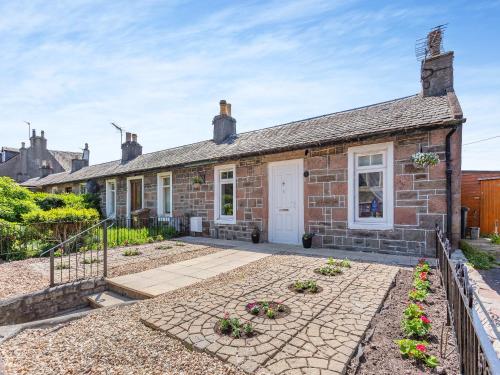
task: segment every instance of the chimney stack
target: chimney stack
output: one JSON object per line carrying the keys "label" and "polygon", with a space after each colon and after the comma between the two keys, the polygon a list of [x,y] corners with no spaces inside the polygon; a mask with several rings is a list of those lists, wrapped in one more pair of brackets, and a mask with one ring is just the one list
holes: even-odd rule
{"label": "chimney stack", "polygon": [[219,102],[220,108],[220,114],[214,117],[213,122],[212,121],[214,127],[213,132],[213,139],[215,143],[221,143],[225,141],[228,137],[236,135],[236,121],[231,115],[231,104],[226,102],[224,99]]}
{"label": "chimney stack", "polygon": [[85,143],[85,148],[83,149],[82,158],[80,159],[72,159],[71,162],[71,173],[75,172],[85,167],[89,167],[89,152],[88,143]]}
{"label": "chimney stack", "polygon": [[134,159],[142,154],[142,147],[137,141],[137,134],[133,134],[127,131],[126,136],[126,141],[121,145],[122,151],[122,163],[125,163]]}
{"label": "chimney stack", "polygon": [[445,95],[449,91],[453,91],[453,63],[454,55],[453,51],[447,52],[442,51],[442,29],[434,29],[427,35],[426,56],[422,62],[421,69],[422,94],[424,97]]}

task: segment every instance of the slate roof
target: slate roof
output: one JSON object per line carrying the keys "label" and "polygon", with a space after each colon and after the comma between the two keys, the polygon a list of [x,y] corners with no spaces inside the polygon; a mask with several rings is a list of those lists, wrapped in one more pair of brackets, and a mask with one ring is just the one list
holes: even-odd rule
{"label": "slate roof", "polygon": [[82,159],[82,152],[61,151],[53,150],[48,150],[48,151],[55,159],[61,166],[64,170],[69,171],[71,171],[72,162],[70,161],[73,159]]}
{"label": "slate roof", "polygon": [[448,95],[429,97],[415,95],[359,108],[325,115],[253,131],[238,134],[219,145],[210,140],[141,155],[125,164],[118,160],[86,167],[72,173],[64,172],[50,175],[42,179],[31,179],[22,184],[30,187],[88,180],[92,178],[110,176],[168,167],[187,165],[205,161],[228,159],[257,154],[261,154],[341,142],[359,138],[428,127],[443,126],[462,121],[460,108],[457,109]]}

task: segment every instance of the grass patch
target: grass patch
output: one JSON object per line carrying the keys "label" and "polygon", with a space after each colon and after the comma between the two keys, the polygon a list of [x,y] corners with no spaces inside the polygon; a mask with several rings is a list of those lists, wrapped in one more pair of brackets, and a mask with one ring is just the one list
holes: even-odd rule
{"label": "grass patch", "polygon": [[471,265],[476,269],[487,270],[493,268],[498,264],[496,261],[494,256],[484,251],[478,249],[466,242],[463,239],[460,243],[460,249],[461,249]]}
{"label": "grass patch", "polygon": [[498,234],[491,234],[489,237],[491,241],[491,243],[496,245],[500,245],[500,235]]}
{"label": "grass patch", "polygon": [[137,249],[126,249],[122,254],[125,256],[136,256],[141,255],[141,252]]}

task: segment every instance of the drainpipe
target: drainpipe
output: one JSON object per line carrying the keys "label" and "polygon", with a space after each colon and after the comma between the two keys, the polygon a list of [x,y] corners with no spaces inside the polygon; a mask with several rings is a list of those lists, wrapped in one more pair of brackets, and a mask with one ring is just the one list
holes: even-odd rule
{"label": "drainpipe", "polygon": [[445,146],[446,168],[446,184],[447,206],[447,237],[451,244],[452,236],[452,208],[453,210],[452,201],[452,193],[451,189],[452,185],[452,176],[453,170],[451,164],[451,139],[452,135],[456,132],[457,128],[455,126],[446,136]]}

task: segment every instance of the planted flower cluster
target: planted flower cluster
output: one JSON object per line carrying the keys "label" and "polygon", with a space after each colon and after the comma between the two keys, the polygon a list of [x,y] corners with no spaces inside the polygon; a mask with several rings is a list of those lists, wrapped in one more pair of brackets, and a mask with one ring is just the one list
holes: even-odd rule
{"label": "planted flower cluster", "polygon": [[254,330],[252,324],[248,322],[242,324],[238,318],[231,318],[228,312],[226,312],[223,318],[220,319],[218,323],[218,328],[221,333],[229,335],[235,338],[240,338],[244,336],[249,337],[254,334]]}
{"label": "planted flower cluster", "polygon": [[[428,367],[433,368],[438,365],[438,361],[435,356],[428,354],[428,344],[425,340],[429,333],[431,328],[431,321],[426,314],[424,308],[421,304],[411,302],[405,310],[401,324],[402,330],[406,338],[401,340],[396,340],[402,355],[422,362]],[[430,266],[424,259],[420,259],[418,264],[415,269],[413,284],[414,289],[409,294],[410,300],[423,302],[427,298],[430,288],[430,283],[428,279],[428,275],[430,271]]]}
{"label": "planted flower cluster", "polygon": [[303,281],[297,280],[293,285],[293,287],[296,292],[303,293],[307,292],[312,293],[316,293],[319,291],[318,286],[316,281],[312,280],[307,280]]}
{"label": "planted flower cluster", "polygon": [[285,312],[285,307],[282,302],[255,301],[246,305],[246,310],[253,315],[258,316],[265,316],[270,319],[274,319],[278,317]]}
{"label": "planted flower cluster", "polygon": [[323,275],[328,276],[334,276],[343,272],[341,268],[350,268],[351,266],[350,261],[346,259],[342,260],[337,260],[333,258],[330,257],[327,262],[327,264],[317,269],[317,272]]}

